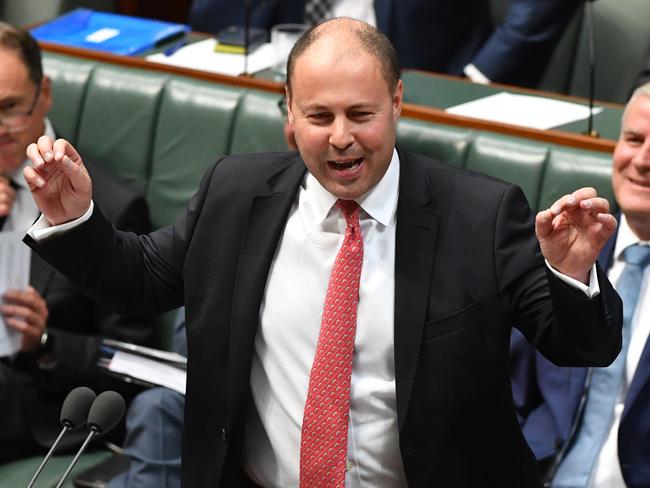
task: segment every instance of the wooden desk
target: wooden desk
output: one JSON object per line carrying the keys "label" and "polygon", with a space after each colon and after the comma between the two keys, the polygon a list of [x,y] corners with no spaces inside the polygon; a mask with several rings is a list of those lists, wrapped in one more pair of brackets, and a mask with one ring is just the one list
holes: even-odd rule
{"label": "wooden desk", "polygon": [[[584,149],[611,153],[614,148],[623,107],[617,105],[597,103],[606,108],[598,117],[597,130],[603,129],[603,138],[594,138],[580,134],[585,122],[574,123],[554,130],[541,130],[506,124],[475,119],[446,113],[444,109],[453,105],[502,91],[548,96],[564,100],[585,102],[581,99],[563,97],[547,93],[499,85],[484,86],[472,83],[466,80],[445,75],[412,71],[403,74],[406,92],[402,116],[448,125],[484,130],[566,146]],[[150,62],[140,57],[128,57],[49,43],[41,42],[42,50],[131,67],[171,73],[219,83],[280,93],[284,93],[284,83],[250,75],[236,77]],[[196,40],[202,36],[194,36],[190,38]]]}

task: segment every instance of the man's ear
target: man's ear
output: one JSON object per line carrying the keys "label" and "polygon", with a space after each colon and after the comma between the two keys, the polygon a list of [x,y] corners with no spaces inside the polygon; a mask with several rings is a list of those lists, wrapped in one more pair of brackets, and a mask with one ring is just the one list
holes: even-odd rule
{"label": "man's ear", "polygon": [[401,114],[403,101],[403,83],[401,79],[399,79],[396,86],[392,99],[393,113],[394,120],[397,121],[397,120]]}
{"label": "man's ear", "polygon": [[285,94],[287,113],[287,118],[289,123],[293,128],[293,117],[291,101],[292,101],[289,89],[285,85]]}

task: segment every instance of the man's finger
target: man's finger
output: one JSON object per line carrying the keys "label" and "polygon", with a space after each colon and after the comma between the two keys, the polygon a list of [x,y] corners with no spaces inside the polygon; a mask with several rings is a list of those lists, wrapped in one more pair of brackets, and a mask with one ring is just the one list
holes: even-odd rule
{"label": "man's finger", "polygon": [[543,239],[548,236],[552,232],[553,228],[553,220],[554,216],[552,211],[547,209],[537,213],[535,221],[535,228],[538,239]]}
{"label": "man's finger", "polygon": [[610,206],[608,200],[599,196],[594,198],[588,198],[580,201],[580,208],[596,213],[609,213]]}
{"label": "man's finger", "polygon": [[41,188],[45,185],[45,181],[36,171],[33,167],[27,166],[23,169],[23,175],[27,184],[28,184],[29,190],[33,192],[40,188]]}
{"label": "man's finger", "polygon": [[26,152],[26,156],[30,159],[34,168],[40,168],[44,166],[45,162],[40,152],[38,145],[36,143],[32,143],[28,145]]}
{"label": "man's finger", "polygon": [[578,201],[573,194],[568,194],[561,197],[552,204],[549,209],[554,217],[558,215],[567,210],[574,209],[578,205]]}
{"label": "man's finger", "polygon": [[597,197],[597,192],[595,188],[591,187],[584,187],[574,191],[571,195],[579,202],[583,200]]}
{"label": "man's finger", "polygon": [[55,160],[59,162],[64,162],[66,156],[70,158],[73,163],[77,164],[81,164],[81,157],[73,146],[66,140],[61,138],[54,141],[53,146],[53,151]]}
{"label": "man's finger", "polygon": [[[38,139],[36,144],[42,161],[46,164],[52,162],[54,154],[53,151],[53,142],[51,138],[47,135],[43,135]],[[42,165],[38,164],[34,161],[35,166],[38,170],[42,170]]]}
{"label": "man's finger", "polygon": [[5,317],[5,323],[10,327],[22,333],[26,333],[29,329],[29,325],[23,320],[12,317]]}

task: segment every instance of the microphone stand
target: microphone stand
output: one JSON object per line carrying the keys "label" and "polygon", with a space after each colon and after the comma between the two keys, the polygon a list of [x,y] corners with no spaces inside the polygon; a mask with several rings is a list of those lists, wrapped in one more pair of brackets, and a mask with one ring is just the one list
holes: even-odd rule
{"label": "microphone stand", "polygon": [[595,94],[595,37],[594,32],[595,28],[594,11],[594,0],[587,0],[587,19],[588,41],[589,65],[589,107],[588,126],[586,135],[596,138],[600,137],[598,131],[593,128],[593,110]]}
{"label": "microphone stand", "polygon": [[91,427],[91,431],[85,440],[83,444],[66,470],[59,482],[56,486],[56,488],[61,488],[63,484],[75,465],[81,455],[85,450],[92,439],[100,434],[95,427]]}
{"label": "microphone stand", "polygon": [[41,463],[26,488],[32,488],[36,480],[54,452],[64,434],[70,429],[66,424],[63,428],[54,443],[45,457]]}
{"label": "microphone stand", "polygon": [[245,76],[248,75],[248,58],[250,43],[251,14],[251,7],[250,0],[245,0],[244,3],[244,68],[243,73]]}

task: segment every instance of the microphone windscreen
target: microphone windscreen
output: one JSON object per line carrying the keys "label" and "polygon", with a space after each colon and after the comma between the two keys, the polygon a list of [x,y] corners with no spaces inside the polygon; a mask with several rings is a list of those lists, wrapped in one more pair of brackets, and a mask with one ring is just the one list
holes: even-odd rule
{"label": "microphone windscreen", "polygon": [[118,423],[124,414],[126,406],[123,398],[119,393],[112,391],[105,391],[99,394],[91,406],[88,416],[87,423],[88,428],[94,431],[99,435],[103,435],[115,427]]}
{"label": "microphone windscreen", "polygon": [[87,387],[82,386],[74,389],[68,394],[63,403],[60,416],[60,421],[62,425],[70,430],[76,430],[85,425],[91,406],[96,398],[94,391]]}

